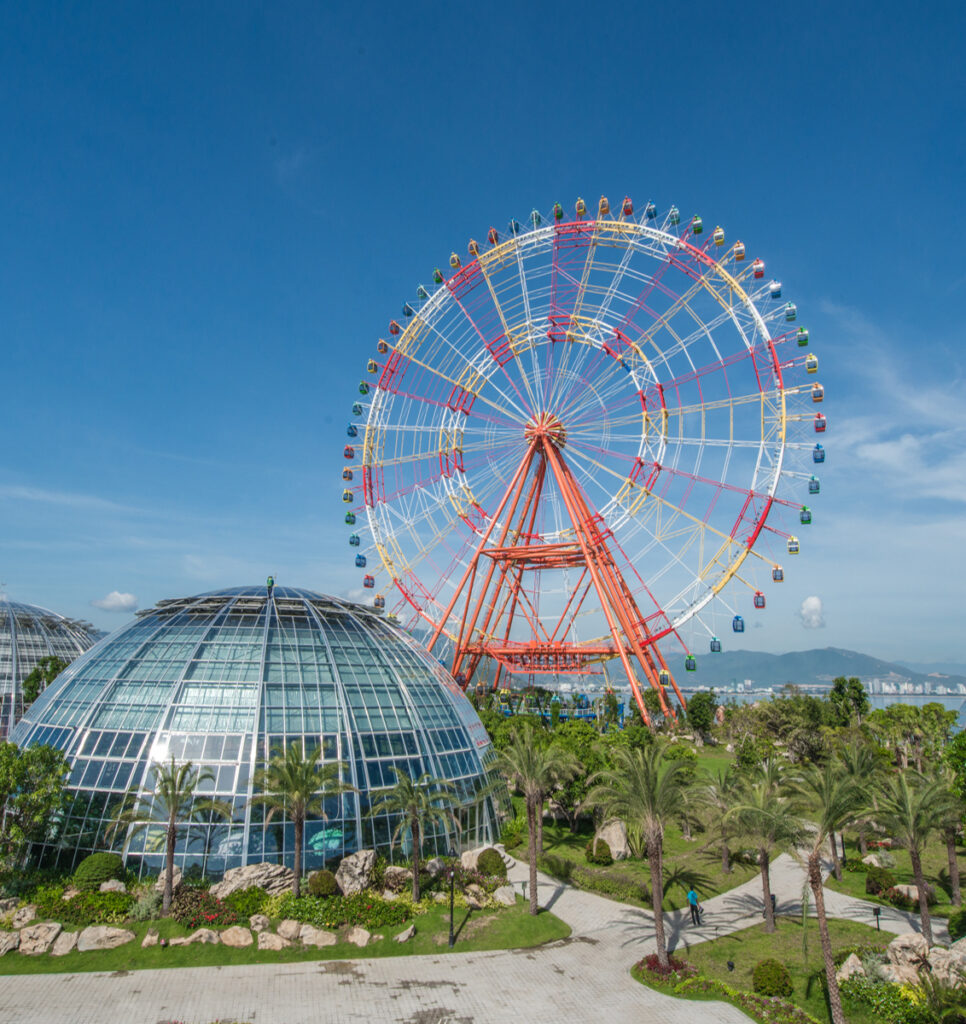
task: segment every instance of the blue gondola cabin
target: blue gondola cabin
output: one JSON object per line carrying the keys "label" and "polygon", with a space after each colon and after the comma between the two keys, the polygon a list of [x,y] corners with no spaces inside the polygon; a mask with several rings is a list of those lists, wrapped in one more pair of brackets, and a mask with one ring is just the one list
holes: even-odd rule
{"label": "blue gondola cabin", "polygon": [[733,620],[732,625],[733,632],[738,633],[743,633],[745,630],[745,625],[742,616],[736,615]]}
{"label": "blue gondola cabin", "polygon": [[825,450],[821,444],[816,444],[813,450],[812,456],[813,458],[813,462],[820,464],[825,462]]}
{"label": "blue gondola cabin", "polygon": [[354,533],[349,536],[349,542],[350,546],[356,547],[360,546],[361,540],[359,534]]}
{"label": "blue gondola cabin", "polygon": [[355,558],[355,565],[362,568],[366,567],[367,561],[366,556],[361,554],[357,554]]}
{"label": "blue gondola cabin", "polygon": [[355,424],[349,423],[346,428],[346,433],[348,437],[353,438],[358,437],[358,430]]}
{"label": "blue gondola cabin", "polygon": [[716,637],[712,637],[710,641],[710,653],[720,653],[722,649],[721,641]]}

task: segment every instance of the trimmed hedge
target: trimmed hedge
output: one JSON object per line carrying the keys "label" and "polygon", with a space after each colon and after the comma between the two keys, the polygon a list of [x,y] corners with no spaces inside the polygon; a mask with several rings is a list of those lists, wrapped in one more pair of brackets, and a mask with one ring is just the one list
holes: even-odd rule
{"label": "trimmed hedge", "polygon": [[82,891],[97,891],[104,881],[123,879],[125,871],[122,857],[115,853],[102,852],[92,854],[82,860],[75,871],[73,878],[73,885]]}
{"label": "trimmed hedge", "polygon": [[882,895],[885,891],[894,887],[896,883],[895,878],[891,872],[884,868],[870,867],[866,875],[865,886],[866,893],[872,895]]}
{"label": "trimmed hedge", "polygon": [[793,994],[793,984],[789,970],[782,962],[770,958],[758,962],[754,968],[752,981],[755,993],[771,997],[773,996],[788,997]]}
{"label": "trimmed hedge", "polygon": [[310,873],[308,880],[308,890],[310,895],[317,898],[322,898],[339,894],[339,888],[334,874],[326,868]]}
{"label": "trimmed hedge", "polygon": [[611,850],[607,842],[598,838],[589,840],[585,850],[585,857],[588,863],[600,866],[608,866],[613,863],[613,859]]}
{"label": "trimmed hedge", "polygon": [[482,874],[487,876],[496,877],[505,880],[507,876],[507,871],[505,863],[497,850],[493,848],[487,848],[480,855],[477,862],[477,870]]}
{"label": "trimmed hedge", "polygon": [[39,919],[55,920],[64,924],[84,927],[102,924],[118,924],[127,918],[135,901],[131,894],[115,892],[83,891],[69,900],[62,900],[64,889],[58,885],[37,888],[34,899]]}

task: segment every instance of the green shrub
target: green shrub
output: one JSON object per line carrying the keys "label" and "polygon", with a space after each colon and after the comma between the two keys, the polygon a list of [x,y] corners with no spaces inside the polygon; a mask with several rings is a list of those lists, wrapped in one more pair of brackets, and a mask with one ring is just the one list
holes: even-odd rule
{"label": "green shrub", "polygon": [[75,887],[83,891],[98,890],[102,883],[109,880],[119,880],[123,878],[125,871],[123,861],[120,855],[114,853],[102,852],[89,855],[78,866],[73,877],[73,883]]}
{"label": "green shrub", "polygon": [[256,914],[261,913],[268,894],[258,886],[252,886],[234,892],[225,897],[223,901],[225,905],[235,912],[240,919],[247,919]]}
{"label": "green shrub", "polygon": [[638,900],[645,903],[650,903],[648,888],[633,876],[601,872],[574,866],[570,880],[576,887],[608,896],[621,901]]}
{"label": "green shrub", "polygon": [[527,833],[527,828],[525,819],[521,816],[517,816],[504,824],[501,832],[500,839],[507,850],[511,849],[522,843]]}
{"label": "green shrub", "polygon": [[184,927],[191,929],[202,927],[219,928],[235,924],[238,920],[238,914],[224,902],[212,896],[206,888],[191,887],[182,885],[174,897],[171,907],[171,916]]}
{"label": "green shrub", "polygon": [[849,857],[842,862],[842,868],[846,871],[854,873],[867,873],[870,866],[864,863],[861,859]]}
{"label": "green shrub", "polygon": [[386,868],[389,866],[386,858],[380,854],[376,856],[370,876],[369,887],[377,892],[381,892],[384,888]]}
{"label": "green shrub", "polygon": [[950,917],[947,924],[950,937],[952,941],[957,941],[966,935],[966,909],[956,911]]}
{"label": "green shrub", "polygon": [[840,983],[840,992],[844,999],[870,1007],[876,1020],[888,1024],[935,1024],[937,1019],[927,1005],[911,1001],[903,991],[905,986],[877,983],[865,977],[855,976]]}
{"label": "green shrub", "polygon": [[498,877],[505,880],[507,876],[507,869],[502,857],[496,849],[492,848],[487,848],[480,855],[477,862],[477,870],[482,874],[487,876]]}
{"label": "green shrub", "polygon": [[566,858],[550,853],[545,853],[538,857],[538,868],[542,871],[561,881],[569,881],[574,871],[574,864]]}
{"label": "green shrub", "polygon": [[865,888],[866,893],[872,895],[880,895],[887,890],[893,888],[897,882],[891,872],[884,868],[870,867],[866,875]]}
{"label": "green shrub", "polygon": [[335,876],[331,871],[324,869],[310,873],[308,880],[308,890],[310,895],[317,898],[322,898],[336,895],[340,892]]}
{"label": "green shrub", "polygon": [[160,916],[160,912],[162,900],[162,894],[151,885],[140,894],[132,907],[129,915],[132,920],[141,922],[152,920]]}
{"label": "green shrub", "polygon": [[774,959],[766,959],[757,963],[753,972],[753,988],[756,993],[762,995],[787,997],[792,995],[793,987],[791,976],[787,967],[779,961]]}
{"label": "green shrub", "polygon": [[601,866],[610,866],[613,862],[613,858],[609,845],[602,839],[590,839],[585,849],[585,857],[588,863]]}
{"label": "green shrub", "polygon": [[884,945],[872,943],[864,944],[853,944],[839,948],[835,953],[833,959],[836,967],[840,967],[848,957],[854,954],[858,956],[860,960],[864,960],[871,955],[876,954],[885,954],[886,948]]}
{"label": "green shrub", "polygon": [[113,892],[83,891],[67,901],[62,899],[64,889],[59,886],[43,886],[36,890],[34,900],[39,918],[58,921],[63,924],[85,927],[91,925],[120,923],[127,918],[134,903],[134,897],[130,894]]}
{"label": "green shrub", "polygon": [[336,928],[346,925],[358,925],[368,929],[405,923],[409,918],[411,910],[402,900],[389,901],[366,891],[347,896],[333,896],[322,899],[311,896],[294,897],[291,893],[285,894],[278,902],[274,916],[293,919],[320,928]]}

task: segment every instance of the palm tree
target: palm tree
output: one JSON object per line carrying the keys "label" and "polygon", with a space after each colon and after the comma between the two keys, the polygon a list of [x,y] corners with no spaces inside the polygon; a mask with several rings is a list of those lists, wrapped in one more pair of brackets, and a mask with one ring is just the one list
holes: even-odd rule
{"label": "palm tree", "polygon": [[776,849],[786,845],[794,846],[804,837],[804,827],[800,818],[795,814],[788,798],[783,792],[785,788],[782,768],[775,762],[766,762],[746,782],[728,816],[736,824],[738,831],[756,846],[762,883],[766,932],[774,932],[776,928],[770,888],[770,859]]}
{"label": "palm tree", "polygon": [[528,850],[530,881],[530,914],[538,914],[537,889],[537,820],[538,810],[542,811],[543,800],[556,784],[577,773],[580,767],[576,757],[556,743],[544,748],[537,742],[533,730],[526,729],[515,732],[508,746],[498,753],[495,766],[511,785],[522,791],[525,801],[528,826]]}
{"label": "palm tree", "polygon": [[828,996],[833,1024],[847,1024],[842,1008],[825,908],[822,872],[822,850],[826,843],[834,834],[853,822],[861,810],[861,791],[857,782],[841,764],[830,761],[821,767],[812,765],[802,769],[795,781],[798,808],[807,815],[812,827],[805,849],[800,852],[796,849],[795,855],[805,861],[808,882],[815,904],[826,976]]}
{"label": "palm tree", "polygon": [[439,823],[456,831],[459,827],[453,809],[459,805],[459,799],[452,784],[445,779],[434,777],[425,772],[414,781],[408,773],[393,766],[392,770],[396,778],[396,785],[381,792],[370,810],[369,815],[400,814],[400,819],[392,835],[393,845],[408,829],[412,843],[413,875],[412,895],[414,903],[420,899],[419,875],[422,841],[428,825]]}
{"label": "palm tree", "polygon": [[898,845],[909,852],[914,878],[918,891],[922,933],[929,945],[933,946],[933,940],[925,877],[922,866],[922,852],[931,834],[941,829],[950,812],[954,799],[946,787],[945,780],[939,778],[930,781],[918,772],[907,770],[887,777],[879,788],[876,821]]}
{"label": "palm tree", "polygon": [[606,817],[616,817],[626,822],[631,829],[639,829],[645,839],[650,872],[657,953],[660,962],[664,967],[669,964],[663,917],[664,880],[663,875],[663,837],[667,823],[676,820],[689,799],[689,790],[685,778],[686,767],[683,761],[668,761],[664,754],[665,743],[655,741],[644,750],[619,747],[614,748],[615,768],[599,772],[593,779],[596,784],[587,798],[587,804],[600,809]]}
{"label": "palm tree", "polygon": [[[861,734],[853,733],[852,739],[838,750],[838,757],[844,771],[855,784],[859,792],[866,792],[872,787],[880,773],[881,766],[880,757],[873,746],[863,738]],[[856,819],[859,830],[859,851],[863,857],[867,852],[866,833],[867,821],[860,819]],[[832,844],[834,849],[834,838]]]}
{"label": "palm tree", "polygon": [[357,790],[343,779],[344,765],[340,762],[320,763],[321,749],[317,744],[306,756],[301,743],[293,741],[285,752],[274,755],[266,765],[256,770],[253,781],[254,788],[261,791],[251,798],[251,803],[267,806],[266,825],[277,814],[288,818],[294,825],[294,874],[292,890],[297,898],[300,894],[300,887],[305,823],[308,818],[328,819],[323,807],[326,799]]}
{"label": "palm tree", "polygon": [[960,906],[962,901],[961,894],[960,875],[956,847],[958,837],[962,828],[964,813],[966,813],[966,803],[960,794],[956,774],[950,767],[943,766],[942,777],[950,797],[949,805],[941,827],[942,832],[947,851],[952,906]]}
{"label": "palm tree", "polygon": [[720,844],[722,871],[727,874],[732,872],[730,843],[735,831],[734,823],[728,816],[739,788],[739,778],[731,764],[713,773],[706,773],[706,782],[697,792],[697,800],[707,813],[707,822],[709,829],[715,833]]}
{"label": "palm tree", "polygon": [[172,902],[174,858],[178,829],[209,815],[230,818],[232,811],[230,803],[209,798],[199,799],[195,794],[202,783],[213,782],[214,776],[210,768],[199,770],[189,760],[178,765],[173,756],[168,764],[160,762],[152,766],[155,783],[154,793],[138,805],[133,797],[126,800],[107,832],[110,838],[125,830],[129,839],[152,827],[162,827],[165,841],[165,866],[162,908],[162,915],[167,916]]}

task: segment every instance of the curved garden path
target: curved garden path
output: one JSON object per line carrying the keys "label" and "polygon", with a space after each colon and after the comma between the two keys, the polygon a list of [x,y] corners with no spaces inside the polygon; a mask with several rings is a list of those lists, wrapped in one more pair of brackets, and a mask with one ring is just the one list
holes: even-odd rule
{"label": "curved garden path", "polygon": [[[536,1024],[623,1021],[694,1024],[695,1004],[662,995],[632,980],[628,967],[653,947],[653,922],[650,913],[575,889],[540,875],[539,901],[572,926],[572,937],[532,950],[297,963],[293,964],[141,971],[128,974],[64,974],[0,977],[0,1024],[162,1024],[170,1021],[203,1024],[218,1020],[273,1024],[333,1024],[389,1021],[407,1024],[503,1024],[508,1021]],[[669,943],[677,949],[761,922],[761,884],[755,879],[705,903],[705,924],[692,928],[687,911],[666,915]],[[786,855],[772,865],[772,882],[780,913],[800,913],[803,870]],[[873,923],[872,904],[826,890],[826,901],[831,915]],[[699,1019],[710,1024],[746,1024],[749,1018],[727,1003],[701,1002]],[[915,917],[883,907],[881,928],[897,933],[918,929]],[[509,870],[512,883],[522,891],[529,873],[526,864],[514,863]],[[946,939],[944,922],[936,921],[937,940]]]}

